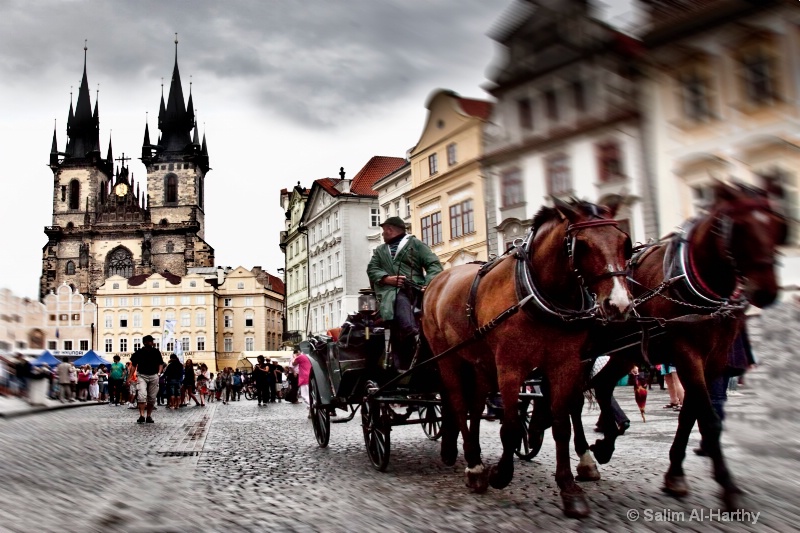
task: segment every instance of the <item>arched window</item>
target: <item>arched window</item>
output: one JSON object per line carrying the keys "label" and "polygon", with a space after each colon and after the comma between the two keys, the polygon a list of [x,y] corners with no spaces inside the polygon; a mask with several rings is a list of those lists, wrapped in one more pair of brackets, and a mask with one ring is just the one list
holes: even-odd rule
{"label": "arched window", "polygon": [[178,199],[178,180],[176,174],[169,174],[165,176],[165,185],[164,183],[165,197],[164,202],[168,204],[173,203],[177,203]]}
{"label": "arched window", "polygon": [[68,261],[66,264],[65,273],[68,275],[74,275],[75,273],[75,265],[73,261]]}
{"label": "arched window", "polygon": [[119,275],[123,277],[128,278],[133,276],[134,268],[132,254],[130,251],[125,248],[120,246],[109,253],[106,262],[106,277],[110,277],[115,275]]}
{"label": "arched window", "polygon": [[173,253],[175,247],[173,242],[172,241],[168,241],[166,245],[166,252],[169,253]]}
{"label": "arched window", "polygon": [[80,181],[73,179],[69,185],[69,209],[76,210],[80,208]]}

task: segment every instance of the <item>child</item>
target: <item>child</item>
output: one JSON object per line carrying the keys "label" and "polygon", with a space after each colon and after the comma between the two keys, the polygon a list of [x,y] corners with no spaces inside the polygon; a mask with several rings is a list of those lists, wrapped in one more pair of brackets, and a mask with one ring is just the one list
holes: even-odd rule
{"label": "child", "polygon": [[216,382],[215,378],[214,373],[210,373],[209,378],[207,381],[208,402],[211,403],[215,400],[216,386]]}

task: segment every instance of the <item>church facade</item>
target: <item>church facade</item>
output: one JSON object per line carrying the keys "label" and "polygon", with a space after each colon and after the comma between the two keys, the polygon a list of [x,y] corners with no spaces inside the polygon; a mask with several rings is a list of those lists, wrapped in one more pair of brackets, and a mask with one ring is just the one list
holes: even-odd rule
{"label": "church facade", "polygon": [[175,63],[166,104],[162,93],[158,119],[159,137],[156,143],[151,143],[149,127],[146,123],[141,158],[147,170],[146,191],[133,178],[126,163],[130,158],[114,159],[110,139],[106,156],[102,157],[99,140],[99,113],[97,100],[92,111],[87,77],[85,56],[83,75],[75,107],[70,103],[67,127],[67,146],[60,152],[54,130],[49,164],[54,174],[52,224],[44,228],[48,239],[43,251],[40,299],[64,283],[88,298],[93,298],[105,279],[117,275],[127,278],[166,271],[179,276],[185,275],[190,267],[213,267],[215,250],[205,242],[204,181],[210,168],[205,134],[200,143],[191,92],[185,102],[178,68],[176,40]]}

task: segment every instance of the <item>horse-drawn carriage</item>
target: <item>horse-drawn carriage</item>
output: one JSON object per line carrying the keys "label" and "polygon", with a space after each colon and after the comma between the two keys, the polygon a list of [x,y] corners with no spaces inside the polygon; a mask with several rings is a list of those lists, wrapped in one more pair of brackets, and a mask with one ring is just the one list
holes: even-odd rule
{"label": "horse-drawn carriage", "polygon": [[[352,420],[360,410],[365,446],[371,463],[378,471],[384,471],[389,463],[391,448],[391,427],[419,424],[428,439],[436,440],[441,436],[442,414],[441,387],[436,366],[427,361],[415,359],[408,370],[399,373],[386,351],[387,339],[386,330],[372,319],[376,308],[374,294],[365,290],[360,299],[360,312],[349,316],[336,337],[316,336],[300,343],[300,350],[308,355],[312,365],[309,387],[311,419],[315,436],[320,448],[329,445],[331,423],[343,423]],[[531,379],[526,381],[520,395],[519,412],[527,421],[531,420],[534,398],[541,397],[540,380]],[[520,457],[529,458],[535,456],[541,444],[541,439],[531,447],[526,439],[518,451]],[[336,409],[348,412],[348,416],[338,416]]]}
{"label": "horse-drawn carriage", "polygon": [[[442,437],[441,458],[447,466],[456,463],[458,432],[462,437],[468,487],[476,492],[507,487],[514,474],[513,456],[535,456],[543,436],[542,414],[548,416],[556,446],[556,477],[567,517],[585,517],[591,510],[571,472],[568,447],[572,424],[579,428],[581,390],[586,384],[584,354],[597,326],[614,333],[611,351],[619,351],[591,381],[602,413],[609,412],[614,385],[637,360],[629,348],[638,347],[645,360],[650,329],[639,318],[659,325],[661,351],[669,353],[687,390],[663,488],[677,497],[689,493],[682,466],[690,431],[697,421],[727,508],[736,510],[740,492],[729,474],[719,446],[719,422],[710,403],[706,380],[720,375],[740,323],[745,302],[762,307],[774,302],[778,289],[774,266],[776,247],[786,242],[787,220],[773,209],[768,193],[742,185],[733,187],[720,183],[715,188],[716,201],[687,235],[670,236],[631,259],[631,239],[617,227],[613,210],[578,200],[570,204],[555,200],[556,207],[540,209],[525,240],[491,263],[453,267],[436,276],[425,291],[424,338],[409,372],[397,372],[387,360],[384,331],[371,323],[366,312],[345,326],[339,339],[311,340],[300,346],[312,359],[311,409],[316,437],[321,446],[328,445],[331,414],[337,409],[350,410],[349,421],[360,409],[365,442],[372,463],[381,471],[388,465],[391,426],[420,423],[430,438]],[[479,441],[480,415],[488,394],[498,388],[506,407],[501,430],[503,453],[496,465],[483,465]],[[618,428],[603,428],[604,439],[591,448],[600,464],[610,460]],[[580,467],[595,465],[585,441],[578,450]],[[538,366],[544,379],[528,392],[526,378]],[[546,398],[531,411],[531,403],[541,395],[540,383],[547,384]]]}

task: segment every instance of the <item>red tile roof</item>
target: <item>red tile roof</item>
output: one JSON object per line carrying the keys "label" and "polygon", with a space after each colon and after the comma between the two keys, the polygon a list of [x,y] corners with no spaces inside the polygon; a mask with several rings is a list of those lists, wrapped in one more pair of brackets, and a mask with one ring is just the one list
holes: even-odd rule
{"label": "red tile roof", "polygon": [[378,193],[371,188],[380,179],[395,171],[407,163],[404,157],[373,156],[365,166],[353,177],[350,189],[352,193],[364,196],[373,196],[377,197]]}
{"label": "red tile roof", "polygon": [[279,278],[268,273],[267,274],[269,278],[269,282],[272,286],[272,290],[281,294],[285,294],[285,287],[283,281]]}
{"label": "red tile roof", "polygon": [[339,195],[342,193],[335,187],[341,180],[338,179],[324,178],[321,179],[315,180],[318,185],[322,188],[329,194],[334,197]]}
{"label": "red tile roof", "polygon": [[467,114],[487,121],[490,116],[493,106],[492,102],[481,100],[458,97],[456,97],[463,111]]}

